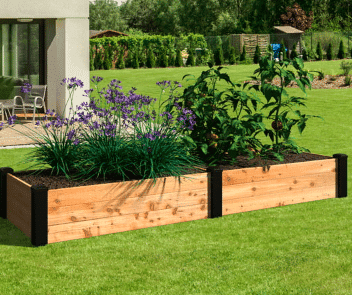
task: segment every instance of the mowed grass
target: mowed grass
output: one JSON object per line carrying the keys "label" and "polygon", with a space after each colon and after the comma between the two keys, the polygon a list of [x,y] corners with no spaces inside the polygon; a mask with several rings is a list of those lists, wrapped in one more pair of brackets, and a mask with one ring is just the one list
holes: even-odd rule
{"label": "mowed grass", "polygon": [[[32,247],[29,239],[7,220],[0,219],[0,294],[291,294],[352,294],[352,282],[350,278],[352,266],[352,245],[351,192],[347,198],[325,200],[225,216],[221,218],[194,221],[53,244],[38,248]],[[352,154],[351,142],[352,134],[351,104],[352,90],[317,90],[308,91],[307,109],[301,108],[302,113],[322,116],[326,121],[314,118],[308,120],[306,129],[300,136],[296,126],[292,133],[298,145],[308,148],[311,152],[331,156],[336,153]],[[197,77],[205,68],[136,70],[91,72],[91,77],[95,75],[104,76],[103,85],[115,78],[122,81],[126,91],[135,85],[144,94],[159,98],[159,91],[154,82],[165,80],[180,80],[184,74],[193,72]],[[0,150],[1,167],[9,166],[18,171],[25,167],[15,166],[16,161],[23,159],[31,149]],[[230,66],[226,71],[234,82],[247,80],[257,66],[246,66]],[[329,62],[305,63],[306,68],[313,70],[319,67],[326,73],[334,69]],[[289,89],[290,95],[303,95],[299,89]],[[348,188],[350,192],[351,175],[348,174]],[[349,158],[348,171],[352,168]]]}

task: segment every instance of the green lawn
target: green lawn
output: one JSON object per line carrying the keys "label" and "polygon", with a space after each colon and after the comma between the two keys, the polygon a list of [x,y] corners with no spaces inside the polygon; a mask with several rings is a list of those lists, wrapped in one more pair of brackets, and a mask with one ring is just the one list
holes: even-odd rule
{"label": "green lawn", "polygon": [[[352,224],[351,213],[352,207],[351,192],[347,198],[326,200],[225,216],[221,218],[196,221],[139,230],[53,244],[37,248],[32,247],[29,239],[7,220],[0,219],[0,294],[274,294],[352,294],[351,270],[352,266]],[[311,118],[301,136],[295,128],[292,134],[298,145],[308,148],[311,152],[331,156],[336,153],[352,154],[351,90],[314,90],[308,91],[307,109],[301,109],[302,113],[322,116],[326,120]],[[90,76],[103,76],[102,87],[114,78],[121,80],[126,92],[132,86],[138,87],[137,92],[159,98],[159,90],[155,82],[163,80],[180,81],[185,73],[193,73],[197,76],[207,67],[198,67],[190,69],[149,69],[114,71],[93,71]],[[16,161],[23,159],[31,149],[0,150],[1,167],[9,166],[18,171],[26,167],[16,165]],[[257,66],[245,66],[229,66],[227,72],[233,81],[247,80]],[[339,61],[305,63],[306,68],[313,70],[323,70],[325,74],[339,74]],[[304,95],[297,89],[289,89],[291,95]],[[351,173],[348,174],[348,187],[350,193]],[[348,164],[350,172],[352,167],[350,158]]]}

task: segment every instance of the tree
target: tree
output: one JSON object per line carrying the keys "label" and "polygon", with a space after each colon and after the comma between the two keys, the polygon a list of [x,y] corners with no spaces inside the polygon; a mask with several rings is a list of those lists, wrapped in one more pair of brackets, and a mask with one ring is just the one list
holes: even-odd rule
{"label": "tree", "polygon": [[323,54],[321,44],[322,43],[318,42],[317,47],[316,53],[317,55],[317,60],[322,60],[323,58]]}
{"label": "tree", "polygon": [[178,67],[182,67],[183,65],[183,59],[181,54],[181,50],[179,49],[177,49],[176,52],[176,57],[175,66]]}
{"label": "tree", "polygon": [[241,54],[240,57],[240,61],[245,61],[246,59],[246,50],[245,45],[243,45],[243,49]]}
{"label": "tree", "polygon": [[295,58],[298,56],[296,49],[297,44],[295,43],[294,42],[293,47],[290,55],[290,59],[294,59]]}
{"label": "tree", "polygon": [[255,52],[253,59],[253,62],[256,64],[260,63],[259,62],[259,61],[261,54],[259,46],[257,44]]}
{"label": "tree", "polygon": [[119,55],[116,68],[123,69],[125,68],[124,55],[124,51],[122,50],[121,49]]}
{"label": "tree", "polygon": [[154,68],[155,66],[155,56],[152,50],[150,44],[148,48],[147,57],[146,66],[149,68]]}
{"label": "tree", "polygon": [[89,30],[112,30],[122,32],[127,29],[127,25],[125,21],[120,14],[120,10],[117,3],[111,0],[96,0],[95,3],[89,2]]}
{"label": "tree", "polygon": [[332,45],[330,42],[327,50],[327,60],[332,60],[333,56],[332,49]]}
{"label": "tree", "polygon": [[222,45],[218,45],[214,53],[215,64],[218,65],[223,65],[224,63],[224,59]]}
{"label": "tree", "polygon": [[341,40],[340,42],[339,49],[337,57],[340,59],[344,59],[345,57],[345,51],[343,41]]}
{"label": "tree", "polygon": [[284,39],[283,41],[282,39],[280,48],[279,53],[279,57],[280,59],[280,54],[282,51],[283,55],[283,60],[286,60],[287,58],[287,54]]}
{"label": "tree", "polygon": [[188,59],[187,57],[186,65],[191,66],[195,66],[195,62],[194,51],[195,50],[191,49],[189,51]]}
{"label": "tree", "polygon": [[300,6],[296,3],[295,3],[292,8],[288,7],[286,8],[287,14],[282,14],[280,17],[283,25],[290,26],[302,31],[306,31],[308,29],[312,26],[313,18],[313,12],[311,11],[309,12],[309,16],[307,16]]}

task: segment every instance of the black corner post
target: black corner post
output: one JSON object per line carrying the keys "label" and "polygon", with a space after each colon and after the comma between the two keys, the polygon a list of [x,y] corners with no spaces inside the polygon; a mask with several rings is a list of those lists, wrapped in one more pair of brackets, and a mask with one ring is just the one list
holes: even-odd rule
{"label": "black corner post", "polygon": [[334,154],[333,157],[337,159],[337,171],[336,176],[337,188],[336,197],[339,198],[347,197],[347,160],[348,156],[345,154]]}
{"label": "black corner post", "polygon": [[44,186],[38,185],[33,185],[31,188],[31,202],[32,206],[31,211],[31,243],[35,246],[43,246],[48,244],[48,188]]}
{"label": "black corner post", "polygon": [[14,171],[12,168],[8,167],[3,167],[1,168],[0,169],[0,217],[4,219],[7,219],[7,174],[9,173],[13,173]]}
{"label": "black corner post", "polygon": [[210,178],[209,187],[209,191],[208,198],[209,196],[208,205],[208,218],[211,218],[222,217],[222,171],[223,170],[218,167],[209,167],[206,171],[211,173]]}

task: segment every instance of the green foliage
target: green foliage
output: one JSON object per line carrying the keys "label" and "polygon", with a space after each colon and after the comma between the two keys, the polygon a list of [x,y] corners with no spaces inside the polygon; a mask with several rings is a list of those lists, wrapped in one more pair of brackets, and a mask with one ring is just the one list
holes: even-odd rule
{"label": "green foliage", "polygon": [[138,53],[136,53],[133,55],[132,62],[132,67],[135,69],[139,69],[139,58]]}
{"label": "green foliage", "polygon": [[219,44],[214,53],[215,64],[218,65],[223,65],[224,63],[224,59],[222,46],[220,45]]}
{"label": "green foliage", "polygon": [[318,42],[316,52],[316,59],[319,60],[323,60],[323,53],[322,49],[321,44],[322,43]]}
{"label": "green foliage", "polygon": [[295,43],[294,42],[290,56],[290,59],[294,59],[294,58],[298,57],[298,55],[296,49],[297,44]]}
{"label": "green foliage", "polygon": [[117,63],[116,68],[120,69],[124,69],[125,67],[124,57],[124,53],[121,49],[120,51]]}
{"label": "green foliage", "polygon": [[213,66],[215,65],[215,60],[213,52],[210,50],[208,51],[210,51],[209,54],[209,59],[208,63],[212,64],[210,65]]}
{"label": "green foliage", "polygon": [[189,50],[188,59],[187,57],[186,65],[189,66],[195,66],[195,63],[194,50]]}
{"label": "green foliage", "polygon": [[280,56],[281,51],[283,54],[283,59],[284,61],[287,60],[287,54],[284,39],[283,41],[282,39],[279,53],[279,58]]}
{"label": "green foliage", "polygon": [[332,45],[330,42],[328,47],[327,54],[327,60],[332,60],[333,58],[333,54]]}
{"label": "green foliage", "polygon": [[167,49],[163,48],[161,49],[161,53],[159,61],[159,66],[165,68],[163,67],[168,67],[168,60],[166,52],[166,50]]}
{"label": "green foliage", "polygon": [[175,66],[178,67],[182,67],[183,65],[183,59],[181,54],[181,50],[179,49],[176,50],[176,55]]}
{"label": "green foliage", "polygon": [[168,57],[168,66],[173,67],[175,66],[175,57],[176,59],[175,54],[173,51],[170,51]]}
{"label": "green foliage", "polygon": [[155,66],[155,56],[151,47],[149,45],[147,56],[146,66],[149,68],[154,68]]}
{"label": "green foliage", "polygon": [[255,64],[259,63],[259,60],[261,56],[261,54],[259,46],[257,44],[253,59],[253,61]]}
{"label": "green foliage", "polygon": [[344,81],[346,86],[350,86],[352,82],[351,79],[351,77],[349,76],[345,76],[345,81]]}
{"label": "green foliage", "polygon": [[344,59],[345,57],[345,50],[344,45],[342,39],[339,46],[339,50],[337,56],[339,59]]}
{"label": "green foliage", "polygon": [[272,47],[270,43],[269,42],[267,49],[266,50],[266,54],[270,57],[271,57],[272,60],[274,57],[274,52]]}
{"label": "green foliage", "polygon": [[99,70],[103,69],[102,64],[102,55],[101,50],[97,50],[99,51],[96,54],[96,56],[94,60],[94,66],[95,70]]}
{"label": "green foliage", "polygon": [[352,67],[352,62],[342,61],[340,65],[340,67],[343,71],[343,75],[346,76],[348,76],[350,71],[351,71]]}
{"label": "green foliage", "polygon": [[234,47],[232,46],[231,45],[229,52],[230,50],[229,57],[229,63],[230,65],[234,65],[235,64],[237,59],[236,55],[236,51]]}
{"label": "green foliage", "polygon": [[303,59],[304,61],[308,61],[309,57],[307,50],[304,48],[302,51]]}
{"label": "green foliage", "polygon": [[243,45],[243,49],[240,57],[240,61],[245,61],[246,59],[246,50],[245,45]]}

